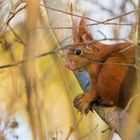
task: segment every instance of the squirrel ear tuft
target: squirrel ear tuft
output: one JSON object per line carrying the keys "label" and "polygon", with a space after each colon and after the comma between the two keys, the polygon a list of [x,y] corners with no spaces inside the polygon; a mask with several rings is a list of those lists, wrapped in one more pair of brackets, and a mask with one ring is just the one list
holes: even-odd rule
{"label": "squirrel ear tuft", "polygon": [[74,26],[73,24],[72,35],[74,43],[75,42],[79,42],[79,31],[77,27],[78,26]]}
{"label": "squirrel ear tuft", "polygon": [[86,41],[90,41],[93,40],[92,36],[86,24],[86,22],[84,16],[81,18],[81,20],[79,24],[79,33],[80,41],[84,41],[82,42]]}
{"label": "squirrel ear tuft", "polygon": [[87,26],[86,27],[86,22],[83,14],[83,17],[81,19],[78,27],[73,25],[72,36],[73,34],[73,41],[76,42],[80,42],[89,41],[93,40],[92,36]]}

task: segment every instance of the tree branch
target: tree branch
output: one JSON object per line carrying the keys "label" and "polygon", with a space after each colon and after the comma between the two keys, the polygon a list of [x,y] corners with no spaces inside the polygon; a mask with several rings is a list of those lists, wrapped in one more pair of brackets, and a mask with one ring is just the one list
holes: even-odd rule
{"label": "tree branch", "polygon": [[[43,53],[40,54],[35,56],[36,60],[38,58],[44,57],[48,55],[56,54],[59,55],[59,52],[62,51],[63,51],[72,47],[73,46],[82,45],[86,45],[95,43],[99,41],[114,40],[113,38],[102,38],[104,39],[97,40],[86,42],[81,43],[69,44],[63,47],[59,48],[58,48],[55,50]],[[135,64],[123,63],[105,63],[92,61],[92,63],[100,64],[109,65],[117,65],[126,66],[126,65],[131,67],[135,67],[136,68]],[[20,60],[20,61],[13,63],[7,64],[0,66],[0,69],[2,69],[16,66],[25,62],[27,60]],[[130,48],[134,47],[134,45],[131,45],[126,48],[121,50],[120,49],[120,53],[125,51],[129,49]],[[26,43],[22,42],[22,43],[26,45]],[[122,40],[124,39],[120,39],[118,40]],[[11,29],[14,31],[12,28]]]}
{"label": "tree branch", "polygon": [[[87,24],[85,25],[87,26],[98,25],[100,24],[109,25],[107,24],[112,25],[121,25],[119,24],[124,25],[132,25],[132,22],[131,24],[125,23],[120,24],[122,23],[111,23],[110,21],[123,17],[131,14],[137,11],[137,9],[134,10],[130,11],[125,13],[109,19],[103,20],[105,21],[100,21],[90,18],[86,16],[84,16],[84,19],[94,22],[95,23]],[[80,18],[83,18],[83,14],[82,16],[77,14],[75,14],[68,12],[55,8],[53,8],[47,5],[42,4],[40,5],[48,9],[58,12],[63,13],[68,15],[73,16]],[[59,29],[59,27],[52,27],[55,28]],[[65,29],[66,27],[62,27]],[[67,27],[67,28],[71,28],[69,27]]]}
{"label": "tree branch", "polygon": [[[125,112],[124,114],[124,110],[120,110],[120,109],[114,106],[112,107],[98,106],[94,106],[93,105],[92,110],[94,110],[98,113],[102,120],[108,124],[108,125],[115,126],[115,132],[119,134],[121,138],[123,136],[124,128],[125,130],[128,122],[132,117],[131,115]],[[88,90],[90,88],[91,82],[90,78],[89,77],[87,74],[88,73],[82,72],[76,72],[75,74],[77,78],[79,83],[80,83],[81,87],[84,91],[84,92]],[[136,128],[136,135],[134,139],[135,140],[139,140],[140,134],[140,126],[138,122],[134,120],[133,119],[132,123]]]}

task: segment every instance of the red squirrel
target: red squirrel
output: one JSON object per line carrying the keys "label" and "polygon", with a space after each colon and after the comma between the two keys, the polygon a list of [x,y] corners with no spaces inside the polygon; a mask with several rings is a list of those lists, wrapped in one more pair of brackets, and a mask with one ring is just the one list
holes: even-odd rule
{"label": "red squirrel", "polygon": [[[91,89],[86,94],[78,95],[74,100],[74,104],[77,109],[81,112],[86,113],[89,111],[91,103],[97,102],[98,104],[108,106],[113,106],[115,105],[121,108],[124,108],[133,94],[133,88],[134,82],[136,78],[136,73],[135,69],[131,64],[135,64],[135,49],[134,44],[126,42],[127,43],[121,43],[112,45],[108,45],[104,44],[99,41],[95,41],[92,36],[87,26],[84,18],[81,18],[78,28],[74,28],[72,32],[73,36],[73,40],[74,44],[78,44],[80,45],[75,45],[70,47],[68,50],[66,54],[66,65],[70,70],[74,71],[78,70],[79,71],[85,71],[89,73],[92,83]],[[130,64],[130,66],[126,65]]]}

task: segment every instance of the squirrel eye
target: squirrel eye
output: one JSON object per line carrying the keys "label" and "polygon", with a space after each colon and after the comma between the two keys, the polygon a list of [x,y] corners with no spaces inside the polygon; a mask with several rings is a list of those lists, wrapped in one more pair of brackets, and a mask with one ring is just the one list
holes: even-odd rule
{"label": "squirrel eye", "polygon": [[76,55],[82,55],[83,54],[82,50],[78,49],[79,50],[75,50],[74,53]]}

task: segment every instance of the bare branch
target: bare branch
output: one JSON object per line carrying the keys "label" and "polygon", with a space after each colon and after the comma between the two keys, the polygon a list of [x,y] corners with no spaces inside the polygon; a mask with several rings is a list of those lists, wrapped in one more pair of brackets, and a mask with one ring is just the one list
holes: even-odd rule
{"label": "bare branch", "polygon": [[91,133],[97,129],[98,125],[97,124],[95,128],[94,128],[85,135],[78,138],[78,140],[80,140],[84,139],[90,135]]}
{"label": "bare branch", "polygon": [[9,23],[16,15],[27,7],[27,5],[25,5],[19,9],[15,12],[10,12],[11,17],[10,15],[10,17],[6,22],[7,26]]}
{"label": "bare branch", "polygon": [[[40,54],[35,57],[37,58],[44,57],[48,55],[57,54],[59,54],[59,51],[65,51],[63,50],[68,49],[72,47],[73,46],[82,45],[86,45],[95,43],[99,41],[113,40],[114,42],[114,39],[110,38],[106,39],[106,38],[98,40],[97,40],[86,42],[80,43],[70,44],[60,48],[56,49],[56,50],[43,53]],[[91,63],[107,65],[115,65],[128,66],[136,68],[136,65],[135,64],[123,63],[106,63],[91,61]],[[25,62],[27,60],[23,60],[19,61],[15,63],[8,64],[0,66],[0,69],[2,69],[16,66]],[[133,45],[128,46],[127,48],[120,50],[120,54],[121,53],[135,46]]]}
{"label": "bare branch", "polygon": [[139,94],[134,95],[132,98],[131,98],[123,111],[119,117],[120,117],[120,120],[124,115],[128,110],[129,110],[132,103],[136,98],[137,96],[138,98]]}
{"label": "bare branch", "polygon": [[[110,23],[110,21],[117,19],[121,17],[123,17],[131,14],[137,11],[137,9],[130,11],[115,17],[102,21],[98,21],[93,19],[86,16],[84,16],[84,17],[87,21],[88,20],[95,22],[96,23],[91,24],[87,24],[86,26],[97,25],[97,24],[101,24],[108,25],[106,24],[113,25],[119,25],[116,23]],[[77,14],[75,14],[68,12],[55,8],[49,7],[51,6],[43,5],[42,4],[40,5],[51,10],[58,12],[63,13],[68,15],[77,17],[82,18],[83,16],[81,16]],[[121,23],[123,24],[121,25],[132,25],[132,23],[130,24]],[[55,27],[53,28],[58,28],[56,27]],[[70,28],[69,26],[68,28]]]}
{"label": "bare branch", "polygon": [[[77,14],[75,14],[68,12],[55,8],[53,8],[49,6],[41,4],[41,6],[42,6],[48,9],[58,12],[66,14],[71,16],[75,16],[81,18],[83,17]],[[84,17],[85,19],[95,22],[99,22],[96,20],[92,19],[88,17]]]}
{"label": "bare branch", "polygon": [[23,40],[14,30],[10,25],[10,24],[7,25],[11,31],[15,36],[18,41],[25,46],[27,46],[27,45]]}
{"label": "bare branch", "polygon": [[71,127],[67,136],[65,140],[68,140],[71,135],[77,128],[80,124],[83,119],[84,115],[82,115],[79,120],[78,120],[76,124],[73,124],[75,125]]}
{"label": "bare branch", "polygon": [[[70,29],[82,27],[83,26],[73,26],[75,27],[69,26],[55,26],[57,27],[51,26],[37,26],[37,28],[44,29],[50,29],[48,28],[52,29],[59,30],[63,29],[70,30]],[[118,25],[123,26],[136,26],[137,24],[136,22],[135,24],[129,23],[106,23],[104,24],[109,26],[110,25],[114,25],[114,26]],[[89,24],[85,24],[85,26],[92,26],[101,24],[103,23],[93,23]]]}

